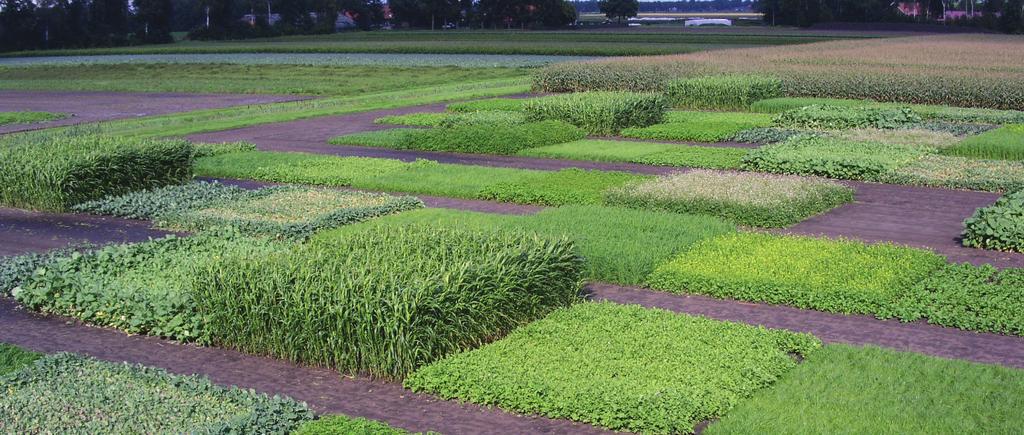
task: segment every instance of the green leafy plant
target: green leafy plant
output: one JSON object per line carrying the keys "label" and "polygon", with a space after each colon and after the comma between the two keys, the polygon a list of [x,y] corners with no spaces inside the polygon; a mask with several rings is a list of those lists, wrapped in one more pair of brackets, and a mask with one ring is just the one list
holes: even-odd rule
{"label": "green leafy plant", "polygon": [[523,109],[527,118],[534,121],[555,120],[566,122],[581,128],[590,134],[601,135],[613,135],[625,128],[644,127],[661,122],[668,107],[667,101],[661,94],[653,93],[602,92],[583,92],[527,99]]}
{"label": "green leafy plant", "polygon": [[887,144],[878,142],[855,142],[837,138],[812,135],[799,135],[780,143],[768,145],[752,151],[744,157],[743,168],[754,171],[802,175],[814,175],[840,179],[876,181],[889,178],[891,173],[914,162],[933,151],[926,148]]}
{"label": "green leafy plant", "polygon": [[48,251],[43,253],[28,253],[17,255],[0,257],[0,296],[10,296],[12,290],[18,287],[38,269],[45,268],[57,260],[71,255],[76,252],[90,250],[90,245],[83,244]]}
{"label": "green leafy plant", "polygon": [[667,291],[696,293],[717,297],[789,305],[828,312],[870,314],[885,318],[894,316],[893,307],[913,286],[943,266],[946,259],[929,251],[884,244],[868,245],[861,242],[753,233],[725,234],[699,242],[675,259],[659,267],[649,278],[650,287]]}
{"label": "green leafy plant", "polygon": [[407,434],[408,432],[390,426],[384,423],[372,420],[361,418],[355,418],[342,415],[330,415],[321,417],[315,420],[308,421],[304,423],[295,430],[291,435],[398,435]]}
{"label": "green leafy plant", "polygon": [[353,145],[374,146],[398,149],[500,154],[513,154],[524,149],[573,141],[581,139],[587,135],[581,129],[561,121],[542,121],[522,124],[506,123],[474,123],[428,129],[398,129],[354,134],[332,138],[329,143],[340,145]]}
{"label": "green leafy plant", "polygon": [[261,255],[224,255],[207,261],[189,289],[215,344],[310,364],[390,379],[400,379],[413,370],[440,357],[485,343],[558,307],[568,305],[577,299],[583,271],[583,259],[577,256],[571,241],[547,240],[517,234],[472,232],[418,227],[381,228],[334,239],[321,236],[313,243]]}
{"label": "green leafy plant", "polygon": [[39,133],[7,136],[0,140],[0,204],[12,207],[63,211],[76,204],[110,195],[183,182],[191,176],[193,148],[189,142],[182,140],[158,140],[99,136],[70,130],[63,130],[55,133]]}
{"label": "green leafy plant", "polygon": [[1024,191],[1018,191],[1004,195],[991,206],[979,208],[973,215],[964,221],[964,230],[962,240],[964,246],[977,248],[1024,252]]}
{"label": "green leafy plant", "polygon": [[778,97],[782,95],[782,81],[774,77],[751,75],[716,75],[676,80],[668,84],[667,96],[675,107],[701,110],[705,109],[716,110],[746,110],[754,102],[765,99]]}
{"label": "green leafy plant", "polygon": [[220,183],[199,181],[191,183],[163,187],[104,197],[104,198],[75,205],[72,210],[78,212],[115,216],[132,219],[153,219],[165,214],[184,212],[204,207],[220,201],[228,201],[251,196],[252,192],[236,186],[226,185]]}
{"label": "green leafy plant", "polygon": [[622,172],[587,170],[571,168],[552,172],[544,172],[512,182],[490,184],[479,191],[478,198],[497,201],[555,206],[569,205],[598,204],[602,202],[602,193],[609,188],[620,186],[630,181],[644,177]]}
{"label": "green leafy plant", "polygon": [[801,134],[808,134],[807,131],[769,127],[760,127],[740,131],[734,134],[729,140],[736,142],[762,144],[760,145],[782,142],[788,139]]}
{"label": "green leafy plant", "polygon": [[708,142],[718,142],[727,140],[741,131],[771,125],[771,117],[740,113],[722,112],[718,113],[674,111],[667,113],[665,123],[653,125],[643,128],[630,128],[622,131],[621,136],[644,139]]}
{"label": "green leafy plant", "polygon": [[5,393],[0,399],[0,431],[11,433],[28,433],[32,432],[90,434],[95,433],[288,433],[314,416],[306,405],[279,396],[270,397],[247,390],[219,387],[202,377],[172,375],[163,370],[139,365],[115,364],[66,353],[45,356],[16,372],[0,377],[0,387]]}
{"label": "green leafy plant", "polygon": [[691,146],[676,144],[633,141],[599,140],[590,139],[522,150],[518,155],[536,157],[617,162],[626,162],[662,166],[693,167],[723,169],[738,168],[747,151],[739,148]]}
{"label": "green leafy plant", "polygon": [[808,355],[821,345],[813,336],[672,313],[668,311],[607,303],[584,303],[556,311],[543,319],[515,331],[506,338],[473,351],[458,354],[419,369],[405,380],[405,386],[415,391],[429,392],[445,399],[456,399],[521,412],[582,421],[616,430],[646,433],[691,433],[699,422],[719,417],[747,397],[771,385],[798,364],[790,354]]}
{"label": "green leafy plant", "polygon": [[852,106],[846,107],[822,105],[813,105],[787,111],[780,114],[775,118],[775,124],[779,127],[837,130],[855,128],[866,128],[893,129],[920,122],[921,118],[909,108],[903,107],[888,108],[867,106]]}
{"label": "green leafy plant", "polygon": [[762,227],[785,227],[853,200],[853,189],[834,182],[799,177],[744,173],[728,173],[704,170],[696,170],[669,175],[651,180],[633,183],[605,192],[605,203],[634,208],[660,210],[682,213],[704,214],[724,218],[743,225]]}
{"label": "green leafy plant", "polygon": [[897,305],[896,314],[903,321],[925,320],[929,323],[968,330],[1024,336],[1024,269],[1015,268],[999,270],[990,265],[976,266],[965,263],[948,265],[921,282]]}
{"label": "green leafy plant", "polygon": [[1015,191],[1024,188],[1024,162],[1000,160],[980,160],[961,157],[934,155],[926,155],[919,159],[894,169],[879,180],[887,183],[906,184],[988,191]]}

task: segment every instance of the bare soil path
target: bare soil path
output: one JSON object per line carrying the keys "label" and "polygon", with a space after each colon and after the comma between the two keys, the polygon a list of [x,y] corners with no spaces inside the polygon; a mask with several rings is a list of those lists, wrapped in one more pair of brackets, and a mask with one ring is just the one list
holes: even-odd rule
{"label": "bare soil path", "polygon": [[92,215],[34,212],[0,207],[0,256],[21,254],[29,252],[42,252],[81,243],[103,244],[115,242],[134,242],[161,237],[171,233],[152,229],[150,222]]}
{"label": "bare soil path", "polygon": [[316,411],[322,413],[338,413],[380,420],[411,431],[437,431],[448,435],[469,434],[595,434],[611,432],[588,425],[562,420],[512,414],[498,409],[442,400],[403,389],[400,385],[358,377],[343,377],[333,370],[299,366],[283,360],[249,355],[225,349],[187,345],[145,336],[129,336],[117,331],[83,325],[63,317],[38,315],[21,310],[9,299],[0,298],[0,341],[40,352],[69,351],[113,362],[127,361],[166,369],[174,373],[188,375],[196,373],[208,376],[214,383],[250,388],[263,393],[286,395],[309,404]]}
{"label": "bare soil path", "polygon": [[279,95],[192,94],[176,93],[74,92],[0,90],[0,111],[40,111],[70,114],[69,118],[48,122],[24,124],[10,124],[0,126],[0,134],[84,123],[224,107],[301,100],[310,97]]}

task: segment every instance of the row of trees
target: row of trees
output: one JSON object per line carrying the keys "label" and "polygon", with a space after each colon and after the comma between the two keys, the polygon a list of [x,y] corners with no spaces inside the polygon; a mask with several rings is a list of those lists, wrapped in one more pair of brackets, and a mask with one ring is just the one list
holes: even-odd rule
{"label": "row of trees", "polygon": [[433,29],[450,24],[472,27],[511,28],[557,27],[569,24],[576,20],[576,11],[572,3],[565,0],[480,0],[476,1],[470,0],[390,0],[388,4],[394,17],[393,22],[416,27]]}
{"label": "row of trees", "polygon": [[[983,27],[1002,31],[1008,33],[1024,33],[1024,0],[922,0],[898,2],[890,0],[760,0],[755,8],[764,14],[764,19],[768,24],[783,25],[808,26],[821,22],[932,22],[945,17],[947,10],[960,10],[979,15],[956,19],[954,24]],[[898,9],[900,3],[919,12],[916,16],[907,15]]]}
{"label": "row of trees", "polygon": [[41,0],[37,2],[30,0],[0,0],[0,49],[6,50],[123,45],[132,40],[149,43],[171,42],[170,27],[171,0],[135,0],[133,7],[129,8],[128,0]]}

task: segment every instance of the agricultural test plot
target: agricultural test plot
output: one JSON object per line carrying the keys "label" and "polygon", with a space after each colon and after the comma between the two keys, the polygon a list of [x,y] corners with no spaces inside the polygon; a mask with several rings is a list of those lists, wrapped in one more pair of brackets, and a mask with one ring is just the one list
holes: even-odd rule
{"label": "agricultural test plot", "polygon": [[[965,35],[817,41],[812,34],[776,34],[766,47],[691,53],[684,44],[742,45],[760,36],[750,33],[462,32],[372,32],[225,43],[204,42],[67,52],[78,56],[152,54],[239,56],[291,50],[320,54],[373,48],[377,51],[615,55],[632,44],[651,43],[653,57],[496,66],[91,64],[66,86],[145,88],[153,80],[196,90],[247,85],[244,78],[263,67],[268,81],[246,91],[324,94],[325,98],[183,113],[0,136],[0,232],[31,228],[47,243],[3,236],[19,247],[0,259],[0,387],[0,432],[63,431],[79,426],[104,431],[320,433],[476,433],[485,428],[512,433],[749,433],[764,425],[777,432],[890,431],[1005,432],[1024,424],[1024,214],[1020,206],[1024,181],[1024,105],[1018,88],[1024,69],[1006,58],[1023,43],[1009,36]],[[67,71],[67,67],[41,65],[0,70],[12,87]],[[72,221],[96,226],[95,246],[66,243],[59,227]],[[964,65],[953,53],[977,51],[976,64]]]}

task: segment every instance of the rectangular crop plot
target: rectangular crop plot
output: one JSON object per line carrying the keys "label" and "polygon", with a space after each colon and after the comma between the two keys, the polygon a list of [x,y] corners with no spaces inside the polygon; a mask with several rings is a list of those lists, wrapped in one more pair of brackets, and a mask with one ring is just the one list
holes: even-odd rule
{"label": "rectangular crop plot", "polygon": [[710,215],[726,218],[743,225],[763,227],[785,227],[853,200],[853,190],[841,184],[821,179],[760,174],[720,172],[704,170],[697,170],[673,174],[655,179],[632,183],[620,188],[610,190],[606,195],[606,203],[635,208]]}
{"label": "rectangular crop plot", "polygon": [[753,393],[769,386],[798,364],[792,354],[805,355],[821,345],[813,336],[712,320],[653,309],[604,303],[584,303],[556,311],[543,319],[513,332],[506,338],[476,350],[455,355],[418,370],[406,379],[405,386],[416,391],[516,411],[581,421],[617,430],[650,433],[688,433],[702,421],[716,418]]}
{"label": "rectangular crop plot", "polygon": [[220,387],[201,377],[172,375],[161,369],[133,365],[109,363],[66,353],[45,356],[0,380],[0,432],[9,433],[289,433],[314,415],[306,406],[287,398],[271,397],[246,390]]}
{"label": "rectangular crop plot", "polygon": [[831,312],[869,314],[891,317],[893,306],[910,292],[913,286],[944,265],[945,258],[929,251],[886,244],[868,245],[861,242],[754,233],[738,233],[724,235],[699,242],[673,260],[659,267],[648,280],[653,288],[669,291],[703,294],[715,297],[780,304]]}
{"label": "rectangular crop plot", "polygon": [[771,117],[763,114],[749,113],[672,111],[667,113],[663,123],[640,128],[630,128],[622,130],[622,136],[632,138],[679,141],[708,142],[719,142],[728,140],[738,133],[744,130],[768,126],[772,125]]}

